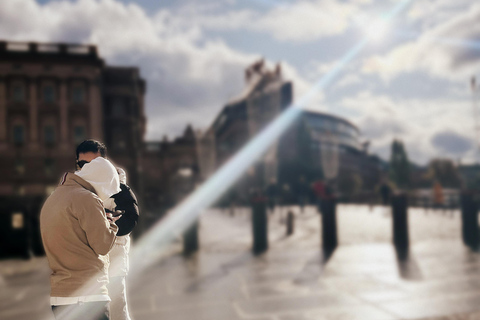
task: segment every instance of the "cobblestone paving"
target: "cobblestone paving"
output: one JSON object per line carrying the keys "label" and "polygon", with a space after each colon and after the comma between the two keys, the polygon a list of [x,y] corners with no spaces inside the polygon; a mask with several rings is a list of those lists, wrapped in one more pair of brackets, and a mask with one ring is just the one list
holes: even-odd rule
{"label": "cobblestone paving", "polygon": [[[298,208],[289,208],[295,212],[295,234],[289,237],[285,235],[285,219],[287,207],[269,215],[269,251],[256,257],[250,253],[251,241],[250,215],[247,209],[237,208],[233,216],[226,212],[211,210],[202,216],[200,227],[201,251],[190,257],[180,255],[181,242],[172,243],[172,253],[144,271],[138,280],[129,282],[129,297],[133,319],[140,320],[158,319],[181,320],[185,319],[232,320],[242,319],[259,320],[388,320],[392,319],[433,320],[480,320],[480,255],[465,248],[460,240],[460,221],[458,212],[425,211],[421,209],[409,209],[411,248],[408,260],[399,260],[391,243],[391,219],[389,210],[383,207],[340,206],[338,212],[339,241],[340,245],[330,257],[325,257],[320,249],[320,218],[313,207],[308,207],[302,214]],[[48,269],[45,258],[34,261],[0,261],[0,320],[48,319]]]}

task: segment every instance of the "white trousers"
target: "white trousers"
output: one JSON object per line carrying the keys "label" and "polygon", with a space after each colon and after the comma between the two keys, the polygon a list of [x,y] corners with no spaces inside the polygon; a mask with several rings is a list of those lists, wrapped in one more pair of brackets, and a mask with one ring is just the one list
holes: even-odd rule
{"label": "white trousers", "polygon": [[117,276],[115,277],[110,277],[109,280],[108,291],[111,299],[110,306],[110,320],[131,320],[129,313],[127,304],[126,285],[126,276]]}

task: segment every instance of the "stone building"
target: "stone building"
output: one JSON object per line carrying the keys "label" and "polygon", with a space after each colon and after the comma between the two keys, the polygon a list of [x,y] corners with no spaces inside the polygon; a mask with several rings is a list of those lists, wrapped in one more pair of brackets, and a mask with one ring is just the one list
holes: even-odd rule
{"label": "stone building", "polygon": [[[143,175],[143,179],[144,201],[146,212],[153,221],[161,216],[170,208],[183,199],[186,194],[190,193],[201,180],[199,172],[199,152],[198,147],[200,143],[199,134],[193,130],[192,125],[187,125],[182,135],[170,141],[165,137],[160,141],[150,141],[145,143],[143,155],[143,166],[149,173]],[[208,159],[208,155],[202,154]]]}
{"label": "stone building", "polygon": [[75,170],[75,148],[83,139],[92,138],[105,142],[108,148],[108,155],[117,165],[126,169],[130,185],[141,195],[141,156],[145,124],[144,108],[145,82],[140,76],[137,67],[108,67],[98,54],[95,46],[57,43],[25,43],[0,41],[0,236],[0,256],[31,251],[38,253],[42,252],[38,223],[39,208],[44,198],[57,186],[62,173]]}
{"label": "stone building", "polygon": [[145,81],[141,79],[137,68],[110,67],[99,57],[96,47],[79,45],[5,42],[0,42],[0,176],[0,195],[45,195],[56,185],[61,173],[74,170],[75,148],[77,144],[87,138],[93,138],[105,142],[109,148],[109,156],[120,166],[125,167],[130,175],[131,184],[138,185],[138,176],[139,160],[145,127],[144,105]]}

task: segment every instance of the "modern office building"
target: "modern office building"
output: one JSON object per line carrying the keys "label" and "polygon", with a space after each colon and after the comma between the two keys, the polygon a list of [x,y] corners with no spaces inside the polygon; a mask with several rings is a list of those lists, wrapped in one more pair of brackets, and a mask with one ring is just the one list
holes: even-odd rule
{"label": "modern office building", "polygon": [[[256,166],[257,171],[261,168],[261,184],[265,185],[274,182],[280,187],[286,186],[293,193],[298,191],[300,180],[305,180],[307,184],[318,179],[342,181],[355,179],[360,181],[357,187],[366,190],[373,190],[380,180],[382,168],[379,158],[368,154],[365,143],[361,143],[361,134],[358,128],[348,120],[326,113],[304,110],[288,130],[270,148],[261,158],[262,166]],[[215,148],[216,167],[220,166],[231,157],[253,137],[293,102],[293,88],[292,83],[283,79],[280,65],[269,71],[262,59],[248,67],[245,73],[246,87],[239,97],[231,101],[223,108],[207,132],[211,133]],[[243,177],[232,190],[233,197],[245,200],[249,185],[248,177]]]}

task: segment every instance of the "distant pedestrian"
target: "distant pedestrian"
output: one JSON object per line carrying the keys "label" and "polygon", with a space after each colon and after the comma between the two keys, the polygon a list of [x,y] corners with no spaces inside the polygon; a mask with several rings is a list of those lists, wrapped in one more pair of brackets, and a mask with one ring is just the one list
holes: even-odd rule
{"label": "distant pedestrian", "polygon": [[265,194],[268,199],[268,207],[270,211],[270,213],[273,213],[278,203],[279,191],[279,189],[275,179],[272,179],[267,187],[265,191]]}
{"label": "distant pedestrian", "polygon": [[296,199],[299,206],[300,206],[301,212],[304,212],[304,207],[308,202],[310,191],[308,184],[306,181],[305,177],[303,175],[299,178],[296,190]]}
{"label": "distant pedestrian", "polygon": [[312,183],[312,189],[315,196],[318,212],[321,213],[321,203],[326,197],[326,186],[323,180],[319,179]]}

